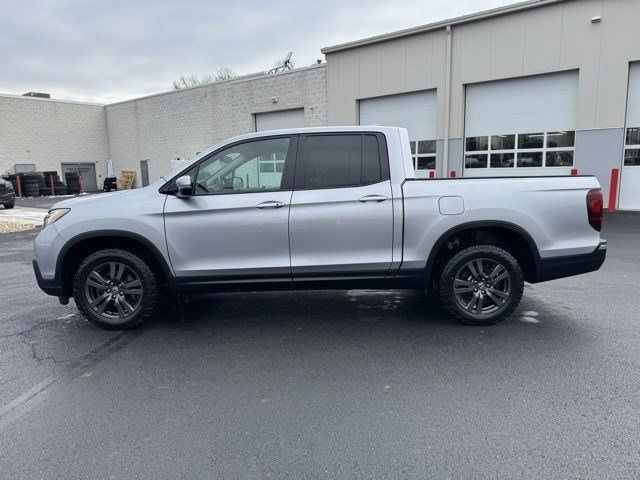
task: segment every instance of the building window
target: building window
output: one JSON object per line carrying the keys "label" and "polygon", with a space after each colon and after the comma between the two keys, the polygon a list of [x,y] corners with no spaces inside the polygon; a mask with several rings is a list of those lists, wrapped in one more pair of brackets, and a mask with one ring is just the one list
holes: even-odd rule
{"label": "building window", "polygon": [[411,150],[414,168],[416,170],[435,170],[436,166],[436,140],[417,140],[415,141],[410,141]]}
{"label": "building window", "polygon": [[575,131],[558,131],[554,132],[543,132],[491,135],[465,138],[465,169],[492,168],[512,168],[569,167],[573,166],[575,142]]}
{"label": "building window", "polygon": [[624,162],[624,166],[640,166],[640,127],[631,127],[627,128],[625,140]]}

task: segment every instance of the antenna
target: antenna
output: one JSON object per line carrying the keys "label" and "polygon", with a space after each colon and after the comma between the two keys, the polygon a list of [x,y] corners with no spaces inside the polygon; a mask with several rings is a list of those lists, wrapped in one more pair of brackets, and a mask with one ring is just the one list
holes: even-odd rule
{"label": "antenna", "polygon": [[291,60],[293,53],[294,52],[289,52],[286,56],[282,64],[275,67],[268,71],[268,74],[275,73],[286,70],[291,70]]}

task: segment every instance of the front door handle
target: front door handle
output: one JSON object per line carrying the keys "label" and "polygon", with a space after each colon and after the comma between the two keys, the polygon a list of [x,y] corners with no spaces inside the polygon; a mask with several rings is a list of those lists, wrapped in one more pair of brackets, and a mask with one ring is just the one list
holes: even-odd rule
{"label": "front door handle", "polygon": [[256,205],[255,207],[259,209],[278,209],[284,207],[285,205],[284,203],[275,201],[266,201],[264,202]]}
{"label": "front door handle", "polygon": [[386,201],[389,198],[383,195],[368,195],[358,199],[358,201],[363,203],[370,202],[376,202],[378,203]]}

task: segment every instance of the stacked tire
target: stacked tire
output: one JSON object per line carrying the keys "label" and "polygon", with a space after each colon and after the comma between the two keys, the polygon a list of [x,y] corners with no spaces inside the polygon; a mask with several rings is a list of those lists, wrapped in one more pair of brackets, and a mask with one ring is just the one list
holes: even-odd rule
{"label": "stacked tire", "polygon": [[68,194],[76,194],[80,193],[81,189],[80,182],[80,175],[76,172],[65,172],[65,180]]}
{"label": "stacked tire", "polygon": [[[55,191],[57,186],[61,184],[60,178],[57,171],[44,171],[43,174],[44,182],[45,186],[44,189],[41,189],[41,194],[48,196],[52,195],[56,195]],[[54,185],[54,191],[52,194],[51,186]]]}
{"label": "stacked tire", "polygon": [[44,180],[40,174],[34,172],[32,173],[25,173],[20,175],[23,196],[31,197],[40,196],[40,192],[41,184],[44,185]]}
{"label": "stacked tire", "polygon": [[54,189],[55,195],[66,195],[68,194],[68,190],[66,185],[65,184],[61,182],[56,182],[58,183],[54,185]]}

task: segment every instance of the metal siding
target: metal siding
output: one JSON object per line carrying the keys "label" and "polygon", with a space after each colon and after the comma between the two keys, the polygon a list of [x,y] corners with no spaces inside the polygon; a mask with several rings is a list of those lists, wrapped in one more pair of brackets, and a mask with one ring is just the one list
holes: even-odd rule
{"label": "metal siding", "polygon": [[406,64],[407,54],[406,39],[400,39],[387,42],[382,45],[382,75],[381,79],[382,85],[382,91],[389,92],[401,92],[405,90],[406,80]]}
{"label": "metal siding", "polygon": [[293,110],[277,111],[256,114],[256,131],[276,130],[281,129],[303,127],[305,126],[304,115],[304,109],[297,109]]}
{"label": "metal siding", "polygon": [[466,137],[493,134],[530,133],[538,132],[576,129],[578,77],[577,72],[562,73],[469,85],[466,92],[465,133]]}
{"label": "metal siding", "polygon": [[382,63],[381,59],[382,53],[382,45],[373,45],[361,49],[359,53],[359,76],[360,81],[359,90],[359,96],[363,97],[380,95],[382,91],[381,83],[382,73]]}
{"label": "metal siding", "polygon": [[560,51],[562,28],[562,5],[554,5],[543,9],[534,10],[527,12],[525,19],[525,28],[524,71],[530,72],[551,71],[559,69],[560,65]]}
{"label": "metal siding", "polygon": [[491,75],[499,77],[522,74],[523,69],[524,47],[525,13],[518,13],[511,15],[492,19],[491,24]]}

